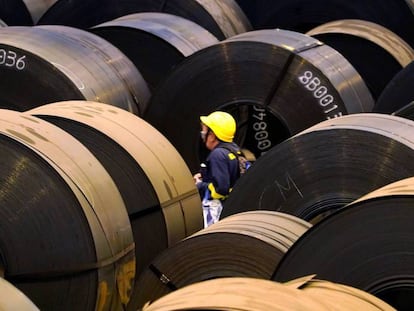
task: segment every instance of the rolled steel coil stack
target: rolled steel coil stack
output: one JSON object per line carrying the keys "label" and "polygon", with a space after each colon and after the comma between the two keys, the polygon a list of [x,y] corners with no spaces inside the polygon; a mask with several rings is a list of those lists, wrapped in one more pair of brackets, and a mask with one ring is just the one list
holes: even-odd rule
{"label": "rolled steel coil stack", "polygon": [[138,306],[142,307],[146,302],[151,301],[182,287],[205,280],[233,276],[269,279],[279,261],[289,248],[311,225],[305,221],[287,214],[267,211],[257,211],[242,213],[229,217],[213,225],[194,234],[163,252],[155,259],[138,279],[138,283],[140,290],[135,298]]}
{"label": "rolled steel coil stack", "polygon": [[[93,102],[75,102],[71,101],[47,105],[26,112],[54,124],[74,136],[88,148],[106,169],[118,187],[125,204],[129,217],[136,246],[135,251],[137,276],[141,274],[145,268],[158,253],[189,235],[199,230],[202,226],[201,204],[198,192],[194,186],[190,172],[173,146],[149,124],[126,111],[111,106]],[[133,295],[137,295],[141,287],[136,285]]]}
{"label": "rolled steel coil stack", "polygon": [[396,310],[389,305],[372,295],[351,287],[320,280],[315,280],[310,277],[303,279],[294,280],[286,284],[267,281],[260,279],[235,277],[204,281],[181,289],[145,306],[142,311],[194,310],[241,310],[245,311],[290,310],[294,309],[301,310],[345,310],[357,309],[355,310],[389,311]]}
{"label": "rolled steel coil stack", "polygon": [[75,310],[116,310],[122,307],[134,309],[128,302],[138,291],[134,285],[136,278],[158,253],[202,228],[201,202],[190,173],[185,163],[173,146],[154,128],[133,114],[118,107],[101,103],[82,101],[72,101],[46,105],[23,113],[3,109],[0,114],[2,148],[1,195],[1,268],[6,279],[22,291],[42,310]]}
{"label": "rolled steel coil stack", "polygon": [[[169,310],[175,308],[266,310],[278,307],[309,309],[411,310],[414,284],[411,216],[414,168],[414,99],[412,75],[414,56],[414,2],[410,0],[381,1],[333,0],[328,1],[218,0],[103,0],[5,0],[0,3],[0,149],[0,306],[6,308],[40,310]],[[238,123],[235,141],[253,156],[255,163],[236,184],[225,204],[220,222],[202,231],[201,199],[191,177],[208,154],[199,137],[199,117],[218,109],[230,112]]]}
{"label": "rolled steel coil stack", "polygon": [[[319,26],[306,33],[324,42],[342,54],[356,69],[366,83],[376,101],[389,82],[397,73],[414,60],[414,49],[400,37],[386,28],[378,24],[361,20],[348,20],[350,19],[330,22]],[[381,66],[378,66],[378,59],[381,59]]]}
{"label": "rolled steel coil stack", "polygon": [[90,31],[110,42],[117,47],[130,59],[143,75],[150,88],[151,92],[155,90],[160,81],[165,78],[174,67],[188,56],[210,45],[217,43],[218,41],[212,34],[205,29],[194,22],[175,15],[164,13],[151,13],[138,13],[125,16],[93,27]]}
{"label": "rolled steel coil stack", "polygon": [[239,125],[237,141],[243,146],[251,151],[258,157],[288,137],[324,120],[348,114],[371,111],[374,103],[371,94],[363,80],[349,62],[335,50],[310,36],[285,30],[263,30],[244,33],[203,49],[189,56],[166,78],[153,95],[143,118],[160,130],[173,144],[183,156],[192,171],[198,170],[201,154],[194,147],[199,143],[199,115],[203,115],[217,109],[226,110],[234,114]]}
{"label": "rolled steel coil stack", "polygon": [[[355,287],[379,297],[393,306],[398,310],[408,310],[412,308],[414,302],[413,298],[414,270],[412,264],[414,257],[412,238],[414,231],[412,225],[414,178],[410,177],[387,185],[374,191],[351,203],[341,210],[307,231],[288,251],[276,270],[273,279],[279,281],[289,280],[298,276],[305,275],[311,271],[321,278]],[[315,251],[319,246],[321,251]]]}
{"label": "rolled steel coil stack", "polygon": [[9,110],[2,110],[0,115],[2,164],[1,171],[1,202],[0,206],[1,222],[1,263],[5,278],[23,292],[42,310],[62,309],[66,310],[75,309],[79,306],[92,310],[98,305],[107,310],[122,304],[126,304],[129,299],[135,274],[135,245],[130,224],[123,200],[114,182],[102,165],[87,148],[69,134],[49,123],[40,119]]}
{"label": "rolled steel coil stack", "polygon": [[21,111],[52,102],[75,99],[80,99],[110,103],[136,114],[143,113],[150,95],[147,85],[139,72],[125,55],[104,39],[83,30],[62,26],[38,26],[34,27],[0,27],[0,52],[2,59],[0,69],[1,84],[0,107]]}
{"label": "rolled steel coil stack", "polygon": [[248,210],[258,210],[265,209],[288,213],[314,223],[343,206],[376,189],[396,181],[414,175],[414,122],[401,117],[374,113],[360,113],[325,121],[313,126],[283,142],[258,159],[255,163],[238,182],[224,205],[222,217]]}
{"label": "rolled steel coil stack", "polygon": [[38,24],[54,24],[70,26],[85,29],[132,13],[155,12],[168,13],[183,17],[189,20],[193,21],[209,31],[218,38],[223,39],[252,29],[250,23],[243,12],[234,0],[190,0],[186,1],[176,0],[142,0],[136,1],[120,0],[90,0],[86,3],[81,0],[74,0],[69,2],[64,0],[57,0],[39,19]]}

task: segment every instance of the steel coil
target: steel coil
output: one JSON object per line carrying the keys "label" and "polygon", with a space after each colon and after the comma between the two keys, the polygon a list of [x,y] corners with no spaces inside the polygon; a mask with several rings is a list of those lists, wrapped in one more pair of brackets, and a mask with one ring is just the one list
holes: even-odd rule
{"label": "steel coil", "polygon": [[147,302],[158,298],[172,291],[194,283],[214,278],[231,277],[248,277],[269,279],[275,267],[291,245],[310,227],[309,223],[287,214],[273,212],[260,211],[254,212],[241,213],[225,219],[188,237],[159,255],[138,279],[137,283],[140,289],[136,298],[140,307]]}
{"label": "steel coil", "polygon": [[[361,20],[340,20],[324,24],[310,30],[306,33],[316,38],[340,52],[356,69],[366,83],[374,98],[377,99],[386,86],[395,75],[398,72],[414,60],[414,50],[401,38],[386,28],[378,24]],[[381,60],[381,66],[378,66],[378,60]]]}
{"label": "steel coil", "polygon": [[135,65],[142,74],[152,93],[161,80],[165,78],[170,71],[186,57],[201,49],[213,44],[218,43],[218,40],[209,32],[197,24],[189,20],[175,15],[164,13],[136,13],[108,22],[93,27],[90,31],[110,42],[121,50]]}
{"label": "steel coil", "polygon": [[23,293],[10,283],[3,278],[0,278],[0,309],[4,311],[12,311],[16,310],[23,311],[40,311],[33,303],[33,302],[28,299]]}
{"label": "steel coil", "polygon": [[0,28],[0,82],[0,107],[21,111],[45,104],[62,100],[85,99],[108,103],[122,108],[138,115],[144,111],[150,95],[148,88],[141,75],[130,60],[120,51],[104,39],[85,31],[63,26],[37,26],[35,27],[6,27]]}
{"label": "steel coil", "polygon": [[410,102],[414,101],[414,91],[412,87],[413,76],[414,72],[414,61],[405,67],[400,70],[389,82],[374,105],[374,112],[385,113],[393,113],[402,108],[408,105]]}
{"label": "steel coil", "polygon": [[312,310],[324,310],[324,306],[323,302],[315,301],[308,297],[300,296],[300,291],[275,282],[254,278],[233,277],[231,278],[223,278],[201,282],[188,286],[159,299],[143,308],[143,311],[191,310],[212,310],[245,311],[292,310],[293,305],[299,310],[309,311]]}
{"label": "steel coil", "polygon": [[367,193],[387,184],[414,175],[414,122],[400,117],[373,113],[360,113],[322,122],[302,132],[273,148],[258,160],[237,183],[224,205],[222,217],[250,210],[272,210],[289,213],[313,223]]}
{"label": "steel coil", "polygon": [[178,65],[153,94],[148,108],[143,117],[167,137],[182,155],[192,171],[196,171],[202,158],[199,135],[199,116],[217,109],[227,110],[234,115],[238,123],[238,131],[236,139],[241,146],[253,152],[258,157],[293,134],[324,120],[346,114],[372,111],[373,99],[363,80],[345,58],[330,47],[311,37],[299,33],[281,30],[262,30],[242,34],[201,50],[191,55]]}
{"label": "steel coil", "polygon": [[370,21],[385,27],[397,34],[414,48],[414,30],[412,26],[414,23],[414,16],[412,11],[414,7],[412,0],[383,1],[373,0],[367,0],[363,1],[355,0],[331,0],[327,1],[323,0],[305,1],[307,0],[293,1],[285,0],[281,1],[267,0],[237,0],[237,2],[252,23],[254,29],[273,28],[277,28],[297,31],[305,33],[311,29],[328,22],[344,19],[356,19]]}
{"label": "steel coil", "polygon": [[122,0],[90,0],[86,2],[82,0],[74,0],[70,1],[58,0],[39,20],[38,24],[58,24],[81,28],[88,28],[114,19],[122,16],[134,13],[151,12],[161,12],[168,13],[183,17],[196,23],[209,31],[221,40],[234,35],[251,30],[251,26],[247,18],[234,0],[192,0],[188,1],[174,0],[142,0],[138,1]]}
{"label": "steel coil", "polygon": [[42,310],[113,310],[127,304],[129,300],[135,274],[135,265],[134,242],[131,227],[122,197],[112,179],[95,157],[77,140],[57,127],[38,118],[13,111],[2,109],[0,116],[1,164],[0,183],[0,255],[4,278],[17,287]]}
{"label": "steel coil", "polygon": [[309,276],[305,281],[300,279],[288,284],[283,284],[254,278],[232,277],[200,282],[181,289],[145,306],[142,311],[195,310],[212,310],[257,311],[280,310],[330,310],[343,311],[348,310],[395,311],[395,309],[378,299],[364,292],[351,287],[320,280],[311,280]]}
{"label": "steel coil", "polygon": [[[136,266],[137,276],[141,274],[146,266],[163,250],[202,228],[202,220],[201,203],[199,195],[187,166],[176,150],[158,131],[141,119],[121,109],[108,105],[92,102],[82,102],[68,101],[41,106],[27,112],[54,124],[68,132],[84,144],[104,166],[116,184],[124,200],[131,224],[136,246]],[[139,285],[134,288],[133,297],[137,296],[142,289]],[[133,299],[128,306],[128,310],[136,310]]]}
{"label": "steel coil", "polygon": [[414,101],[411,101],[410,103],[406,105],[391,114],[398,116],[406,118],[412,120],[414,120]]}
{"label": "steel coil", "polygon": [[308,295],[318,301],[321,301],[329,307],[327,308],[334,310],[338,309],[349,310],[386,310],[390,311],[395,310],[394,308],[380,299],[366,292],[356,288],[337,283],[330,282],[325,280],[316,279],[314,275],[308,276],[296,279],[283,284],[286,286],[293,287],[299,289],[303,292],[303,295]]}
{"label": "steel coil", "polygon": [[[377,296],[399,310],[410,310],[414,304],[414,271],[412,263],[414,259],[414,248],[412,243],[414,232],[411,220],[414,190],[414,178],[407,178],[385,186],[374,191],[350,204],[343,209],[323,220],[305,233],[288,251],[275,271],[274,280],[282,281],[311,273],[316,273],[321,278],[355,287]],[[314,251],[323,244],[323,253]]]}

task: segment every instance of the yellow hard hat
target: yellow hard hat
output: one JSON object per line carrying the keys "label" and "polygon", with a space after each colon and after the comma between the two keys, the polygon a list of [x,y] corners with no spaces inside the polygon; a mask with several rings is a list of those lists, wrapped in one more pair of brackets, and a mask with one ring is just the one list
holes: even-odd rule
{"label": "yellow hard hat", "polygon": [[232,142],[234,135],[236,131],[236,124],[235,120],[232,115],[226,112],[220,111],[216,111],[206,116],[201,116],[200,118],[201,122],[211,129],[217,138],[225,142]]}

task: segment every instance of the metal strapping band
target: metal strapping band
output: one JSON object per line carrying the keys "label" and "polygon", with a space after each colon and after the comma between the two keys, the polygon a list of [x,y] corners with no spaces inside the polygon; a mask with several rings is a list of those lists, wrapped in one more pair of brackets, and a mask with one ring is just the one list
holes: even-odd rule
{"label": "metal strapping band", "polygon": [[159,280],[171,290],[174,291],[178,289],[165,274],[164,274],[152,264],[150,264],[149,267],[150,270],[156,275]]}
{"label": "metal strapping band", "polygon": [[80,264],[76,266],[67,268],[63,270],[53,270],[37,272],[32,273],[14,274],[7,274],[7,268],[5,274],[8,280],[9,279],[22,281],[23,280],[38,279],[53,278],[60,277],[68,275],[84,273],[89,271],[94,270],[111,265],[117,262],[118,260],[127,255],[135,250],[135,243],[132,243],[127,247],[111,257],[99,261],[95,263],[90,263]]}
{"label": "metal strapping band", "polygon": [[198,190],[195,188],[183,194],[177,196],[167,201],[161,203],[161,208],[165,208],[166,207],[174,204],[182,200],[190,197],[194,195],[198,195]]}

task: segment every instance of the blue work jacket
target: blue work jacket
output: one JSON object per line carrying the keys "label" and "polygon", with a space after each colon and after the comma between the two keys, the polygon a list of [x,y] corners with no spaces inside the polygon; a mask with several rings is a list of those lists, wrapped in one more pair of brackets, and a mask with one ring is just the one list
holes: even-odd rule
{"label": "blue work jacket", "polygon": [[201,172],[203,181],[196,185],[202,198],[204,198],[206,194],[208,199],[216,199],[225,200],[239,177],[240,177],[239,164],[238,160],[235,154],[222,147],[226,146],[235,152],[241,150],[237,144],[233,143],[220,142],[210,153],[207,158],[205,163],[206,167]]}

